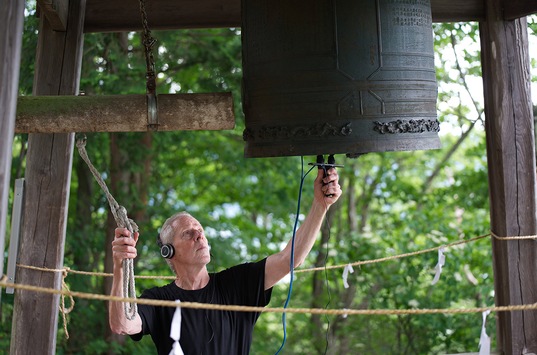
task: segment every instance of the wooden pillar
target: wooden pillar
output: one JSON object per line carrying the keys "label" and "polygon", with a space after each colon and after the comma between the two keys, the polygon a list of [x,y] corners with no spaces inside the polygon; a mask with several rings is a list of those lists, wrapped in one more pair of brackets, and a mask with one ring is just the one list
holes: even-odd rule
{"label": "wooden pillar", "polygon": [[[530,73],[526,19],[522,18],[511,21],[503,21],[502,0],[488,0],[486,4],[486,22],[480,23],[485,106],[485,120],[489,179],[491,229],[497,236],[509,236],[532,235],[537,234],[536,217],[536,185],[533,122],[530,88]],[[533,240],[515,240],[507,241],[492,239],[495,291],[496,304],[501,306],[537,303],[537,243]],[[537,312],[533,311],[498,312],[498,351],[502,354],[522,354],[537,353]]]}
{"label": "wooden pillar", "polygon": [[0,274],[2,274],[4,269],[4,254],[9,191],[10,189],[10,182],[12,147],[15,125],[15,118],[18,90],[18,85],[23,27],[24,15],[24,1],[16,0],[8,0],[0,2],[0,61],[3,65],[0,65]]}
{"label": "wooden pillar", "polygon": [[[19,253],[19,263],[29,265],[54,269],[63,267],[64,246],[72,160],[74,144],[74,132],[60,134],[30,134],[27,155],[25,203]],[[77,94],[79,82],[82,52],[85,0],[73,0],[68,3],[67,32],[53,32],[46,16],[41,17],[35,69],[34,95],[60,95]],[[19,354],[55,354],[59,303],[59,296],[18,290],[15,296],[10,353],[14,355]],[[44,287],[60,289],[62,276],[58,273],[44,272],[19,268],[16,277],[17,282]]]}

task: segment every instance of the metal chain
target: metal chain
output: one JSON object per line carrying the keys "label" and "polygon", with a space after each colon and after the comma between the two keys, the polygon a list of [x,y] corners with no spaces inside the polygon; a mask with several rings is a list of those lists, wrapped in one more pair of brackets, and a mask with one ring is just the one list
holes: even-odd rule
{"label": "metal chain", "polygon": [[145,5],[145,0],[140,0],[140,9],[142,20],[143,31],[142,38],[142,42],[145,48],[146,66],[147,71],[146,74],[146,89],[148,113],[147,117],[148,119],[148,128],[154,131],[158,130],[159,125],[158,118],[156,87],[155,63],[153,55],[152,49],[156,41],[151,35],[151,32],[148,25],[146,8]]}
{"label": "metal chain", "polygon": [[151,32],[148,25],[147,14],[145,4],[145,0],[140,0],[140,14],[141,12],[143,30],[142,37],[142,43],[145,49],[146,67],[147,93],[154,94],[156,90],[156,86],[155,63],[153,54],[152,49],[157,40],[151,36]]}

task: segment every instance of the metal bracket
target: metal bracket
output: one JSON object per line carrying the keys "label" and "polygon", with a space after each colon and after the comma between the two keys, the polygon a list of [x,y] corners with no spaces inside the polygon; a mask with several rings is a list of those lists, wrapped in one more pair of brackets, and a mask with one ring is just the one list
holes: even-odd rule
{"label": "metal bracket", "polygon": [[152,93],[148,93],[147,96],[148,119],[148,129],[154,131],[158,131],[159,122],[158,121],[158,112],[157,97],[155,93],[154,92]]}
{"label": "metal bracket", "polygon": [[[24,187],[24,178],[20,178],[15,180],[14,198],[12,212],[11,232],[7,268],[7,272],[8,282],[15,283],[16,266],[18,259],[18,254],[20,231],[23,209]],[[6,288],[6,294],[14,294],[14,289],[12,288]]]}

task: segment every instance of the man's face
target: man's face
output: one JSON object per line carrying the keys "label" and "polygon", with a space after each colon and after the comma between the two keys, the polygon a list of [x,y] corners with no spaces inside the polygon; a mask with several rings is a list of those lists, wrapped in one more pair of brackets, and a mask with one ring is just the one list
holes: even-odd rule
{"label": "man's face", "polygon": [[178,218],[174,223],[175,234],[174,235],[173,244],[176,251],[176,255],[175,258],[182,263],[192,265],[201,264],[206,265],[210,260],[209,245],[204,233],[204,230],[200,223],[193,217],[185,215]]}

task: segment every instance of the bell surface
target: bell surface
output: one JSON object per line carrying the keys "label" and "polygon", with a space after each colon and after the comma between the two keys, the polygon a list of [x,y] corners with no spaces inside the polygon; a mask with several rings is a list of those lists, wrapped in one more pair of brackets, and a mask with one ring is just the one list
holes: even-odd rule
{"label": "bell surface", "polygon": [[243,134],[246,157],[294,156],[344,153],[353,156],[369,152],[433,149],[440,148],[439,127],[436,111],[437,89],[434,64],[433,37],[430,0],[242,0],[243,105],[246,127]]}

